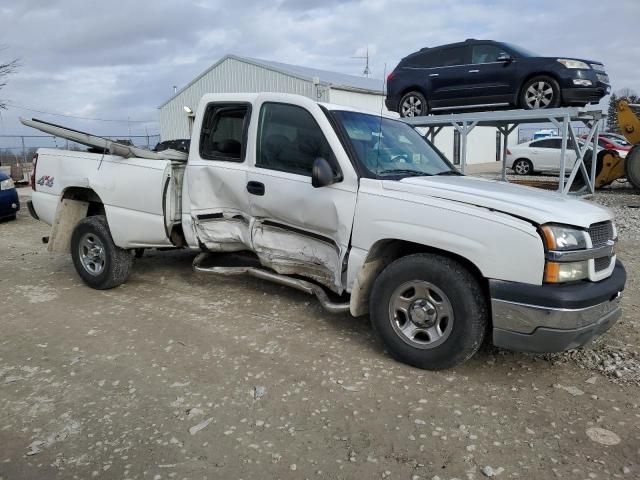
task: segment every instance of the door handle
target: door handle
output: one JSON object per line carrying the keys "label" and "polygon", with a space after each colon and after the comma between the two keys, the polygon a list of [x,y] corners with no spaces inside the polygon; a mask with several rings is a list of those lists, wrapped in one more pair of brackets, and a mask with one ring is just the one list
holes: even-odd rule
{"label": "door handle", "polygon": [[249,193],[253,195],[263,196],[265,193],[265,186],[263,183],[254,181],[249,181],[247,184],[246,188]]}
{"label": "door handle", "polygon": [[470,73],[477,73],[480,71],[477,69],[473,69],[468,71]]}
{"label": "door handle", "polygon": [[433,73],[428,76],[430,77],[436,77],[440,75],[437,73]]}

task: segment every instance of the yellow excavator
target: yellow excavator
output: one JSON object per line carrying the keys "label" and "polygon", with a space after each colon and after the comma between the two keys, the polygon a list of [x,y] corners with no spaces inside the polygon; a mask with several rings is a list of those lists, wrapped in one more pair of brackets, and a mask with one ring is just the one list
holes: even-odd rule
{"label": "yellow excavator", "polygon": [[640,119],[636,113],[632,110],[633,105],[624,100],[620,100],[617,105],[618,121],[619,129],[626,139],[632,146],[625,158],[620,157],[616,152],[609,150],[601,151],[598,155],[596,171],[595,188],[600,188],[607,185],[620,178],[625,177],[635,188],[640,189]]}

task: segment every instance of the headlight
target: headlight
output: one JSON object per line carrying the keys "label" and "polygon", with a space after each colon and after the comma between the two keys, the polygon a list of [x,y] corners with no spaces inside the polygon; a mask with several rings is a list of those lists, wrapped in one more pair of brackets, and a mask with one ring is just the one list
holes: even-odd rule
{"label": "headlight", "polygon": [[[547,251],[573,251],[584,250],[588,248],[587,241],[587,232],[572,227],[557,225],[543,225],[541,229]],[[585,279],[589,276],[588,260],[584,260],[572,262],[559,262],[547,260],[545,264],[544,275],[544,283],[558,283],[574,281]]]}
{"label": "headlight", "polygon": [[557,225],[546,225],[541,228],[544,238],[546,246],[548,250],[558,250],[562,251],[571,250],[579,250],[587,248],[587,232],[573,228]]}
{"label": "headlight", "polygon": [[6,190],[14,188],[14,182],[11,178],[0,181],[0,190]]}
{"label": "headlight", "polygon": [[590,66],[586,63],[578,60],[566,59],[557,59],[557,61],[567,68],[574,69],[590,69]]}

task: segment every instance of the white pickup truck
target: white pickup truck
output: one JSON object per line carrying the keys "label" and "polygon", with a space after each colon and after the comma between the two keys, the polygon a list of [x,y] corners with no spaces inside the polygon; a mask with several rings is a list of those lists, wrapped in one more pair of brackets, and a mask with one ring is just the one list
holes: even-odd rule
{"label": "white pickup truck", "polygon": [[445,369],[471,358],[489,333],[495,345],[519,351],[552,352],[578,347],[606,331],[622,315],[618,300],[626,280],[625,270],[614,254],[616,231],[610,210],[585,201],[535,189],[461,175],[437,149],[406,123],[340,106],[317,103],[305,97],[273,93],[256,94],[208,94],[203,97],[196,111],[190,154],[169,160],[131,156],[131,149],[110,147],[111,154],[39,149],[35,163],[31,214],[52,226],[49,250],[70,252],[76,269],[86,284],[97,289],[112,288],[127,281],[136,253],[146,248],[186,248],[201,252],[193,263],[196,270],[220,275],[247,274],[314,293],[328,311],[370,316],[373,327],[393,358],[426,369]]}

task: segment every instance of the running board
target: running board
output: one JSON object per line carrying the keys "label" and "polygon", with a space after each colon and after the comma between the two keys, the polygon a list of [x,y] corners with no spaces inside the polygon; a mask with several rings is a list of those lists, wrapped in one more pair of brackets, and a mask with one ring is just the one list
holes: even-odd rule
{"label": "running board", "polygon": [[331,313],[342,313],[349,312],[350,306],[349,302],[343,303],[339,303],[332,301],[322,287],[311,282],[271,272],[261,268],[248,266],[229,267],[225,266],[203,267],[199,265],[207,257],[208,253],[201,253],[193,260],[193,268],[195,272],[213,274],[223,276],[248,275],[260,279],[269,281],[296,289],[315,296],[325,310]]}

